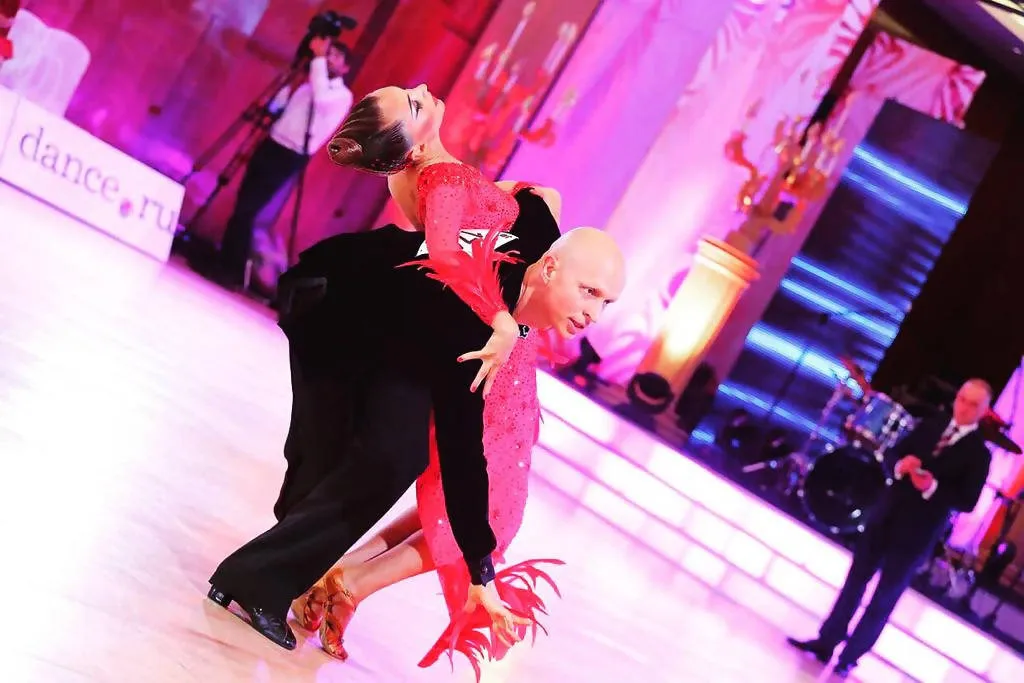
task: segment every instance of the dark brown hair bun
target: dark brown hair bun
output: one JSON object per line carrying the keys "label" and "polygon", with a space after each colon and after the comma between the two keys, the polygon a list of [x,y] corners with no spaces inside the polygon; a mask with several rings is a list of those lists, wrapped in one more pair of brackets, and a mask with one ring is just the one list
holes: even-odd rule
{"label": "dark brown hair bun", "polygon": [[361,144],[352,138],[341,136],[340,134],[332,138],[327,148],[330,159],[337,164],[344,166],[357,166],[363,157],[363,148]]}
{"label": "dark brown hair bun", "polygon": [[402,170],[410,164],[412,144],[401,120],[385,121],[376,95],[367,95],[355,105],[328,145],[327,150],[330,157],[335,163],[379,175],[389,175]]}

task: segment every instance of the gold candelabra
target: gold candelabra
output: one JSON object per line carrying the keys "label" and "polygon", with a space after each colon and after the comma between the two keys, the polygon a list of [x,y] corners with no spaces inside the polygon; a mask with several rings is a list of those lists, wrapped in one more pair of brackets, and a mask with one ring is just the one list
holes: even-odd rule
{"label": "gold candelabra", "polygon": [[[774,161],[771,170],[763,171],[747,157],[744,147],[747,140],[746,127],[759,113],[761,101],[757,101],[748,109],[742,127],[731,135],[724,148],[725,159],[744,169],[748,175],[737,193],[736,210],[747,217],[742,224],[726,238],[726,242],[746,253],[752,253],[768,231],[774,234],[791,234],[809,204],[822,198],[845,143],[839,135],[849,113],[853,92],[844,98],[839,114],[824,124],[815,122],[805,129],[807,120],[803,117],[784,117],[777,122],[769,145]],[[786,210],[778,210],[784,205]]]}
{"label": "gold candelabra", "polygon": [[773,137],[766,149],[775,157],[771,170],[764,172],[745,155],[746,125],[759,114],[760,100],[749,108],[742,127],[731,135],[724,148],[725,159],[748,171],[737,195],[736,208],[745,218],[740,226],[729,234],[724,241],[706,236],[699,241],[694,261],[664,316],[662,327],[636,372],[653,372],[666,378],[675,392],[681,392],[718,337],[743,294],[759,276],[759,265],[753,256],[766,233],[789,234],[793,231],[807,205],[823,197],[829,180],[835,170],[843,142],[840,134],[852,101],[848,95],[837,118],[824,125],[815,122],[803,134],[806,119],[784,117],[775,125]]}
{"label": "gold candelabra", "polygon": [[476,165],[486,174],[497,174],[518,141],[549,146],[557,139],[558,128],[575,103],[578,95],[570,88],[544,122],[530,129],[527,125],[579,34],[578,24],[571,22],[562,22],[546,56],[529,84],[523,82],[523,59],[512,60],[515,48],[534,13],[537,2],[529,2],[524,5],[520,19],[502,49],[495,41],[481,50],[474,74],[476,89],[474,101],[475,111],[466,135],[467,161]]}

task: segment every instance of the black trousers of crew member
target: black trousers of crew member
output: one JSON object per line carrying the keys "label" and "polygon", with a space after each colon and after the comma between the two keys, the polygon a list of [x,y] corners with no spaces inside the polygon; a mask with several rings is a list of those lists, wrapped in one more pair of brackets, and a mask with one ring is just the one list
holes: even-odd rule
{"label": "black trousers of crew member", "polygon": [[[932,544],[930,538],[906,529],[895,520],[881,520],[868,526],[854,547],[851,567],[834,605],[819,631],[819,641],[830,649],[845,640],[846,644],[839,657],[839,663],[856,665],[859,659],[874,646],[890,617],[899,599],[911,583],[916,571]],[[872,597],[852,633],[847,636],[849,626],[872,578],[878,572],[879,579]]]}
{"label": "black trousers of crew member", "polygon": [[261,212],[281,189],[297,175],[306,160],[306,156],[280,145],[268,136],[257,147],[247,166],[237,194],[235,206],[222,238],[220,254],[220,265],[228,273],[241,280],[250,254],[254,223]]}

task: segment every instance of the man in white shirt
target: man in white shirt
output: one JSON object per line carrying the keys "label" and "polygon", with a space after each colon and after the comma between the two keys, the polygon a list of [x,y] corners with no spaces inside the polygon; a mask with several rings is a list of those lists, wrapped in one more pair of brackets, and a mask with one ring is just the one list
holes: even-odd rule
{"label": "man in white shirt", "polygon": [[[954,402],[952,420],[945,416],[923,421],[895,446],[886,456],[895,463],[893,484],[869,515],[869,522],[853,551],[853,560],[846,579],[831,612],[822,625],[816,639],[805,641],[788,638],[790,645],[812,654],[823,663],[829,661],[840,642],[847,641],[833,670],[837,677],[845,678],[877,640],[902,594],[910,584],[916,569],[947,528],[952,512],[971,512],[977,503],[988,476],[991,457],[978,426],[992,401],[992,388],[983,379],[970,379],[961,386]],[[847,636],[849,626],[870,581],[877,571],[881,574],[872,598],[852,633]]]}
{"label": "man in white shirt", "polygon": [[279,92],[269,106],[271,113],[282,112],[270,129],[268,137],[258,146],[248,164],[237,194],[236,204],[221,242],[219,279],[230,285],[242,284],[253,241],[253,228],[256,218],[277,194],[296,177],[311,156],[320,150],[342,122],[352,106],[353,96],[342,78],[348,70],[348,49],[344,44],[316,36],[309,44],[314,57],[309,64],[308,81],[293,89],[286,87]]}

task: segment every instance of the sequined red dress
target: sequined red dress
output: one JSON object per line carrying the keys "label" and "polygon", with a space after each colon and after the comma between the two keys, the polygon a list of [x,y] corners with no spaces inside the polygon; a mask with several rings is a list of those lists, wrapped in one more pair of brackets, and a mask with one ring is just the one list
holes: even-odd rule
{"label": "sequined red dress", "polygon": [[[520,209],[512,194],[503,191],[466,165],[445,163],[426,167],[420,177],[419,195],[429,259],[419,262],[434,277],[452,288],[488,324],[500,310],[506,310],[497,273],[497,264],[512,257],[494,250],[501,232],[510,228]],[[539,334],[531,333],[518,340],[507,362],[503,365],[484,404],[484,448],[489,484],[489,522],[498,544],[492,558],[503,563],[503,555],[521,526],[527,498],[532,448],[538,437],[540,416],[536,371],[543,339]],[[436,443],[432,433],[429,466],[416,484],[417,504],[424,534],[438,573],[451,618],[448,628],[419,665],[430,666],[445,652],[462,651],[469,659],[480,678],[479,661],[486,658],[500,659],[509,649],[494,638],[486,638],[491,620],[481,607],[471,614],[463,613],[471,580],[447,518]],[[533,590],[538,579],[556,586],[537,565],[557,560],[531,560],[497,572],[495,581],[499,594],[513,611],[532,620],[532,627],[521,627],[521,636],[540,627],[534,614],[545,607]],[[465,248],[465,230],[484,231],[486,235]]]}

